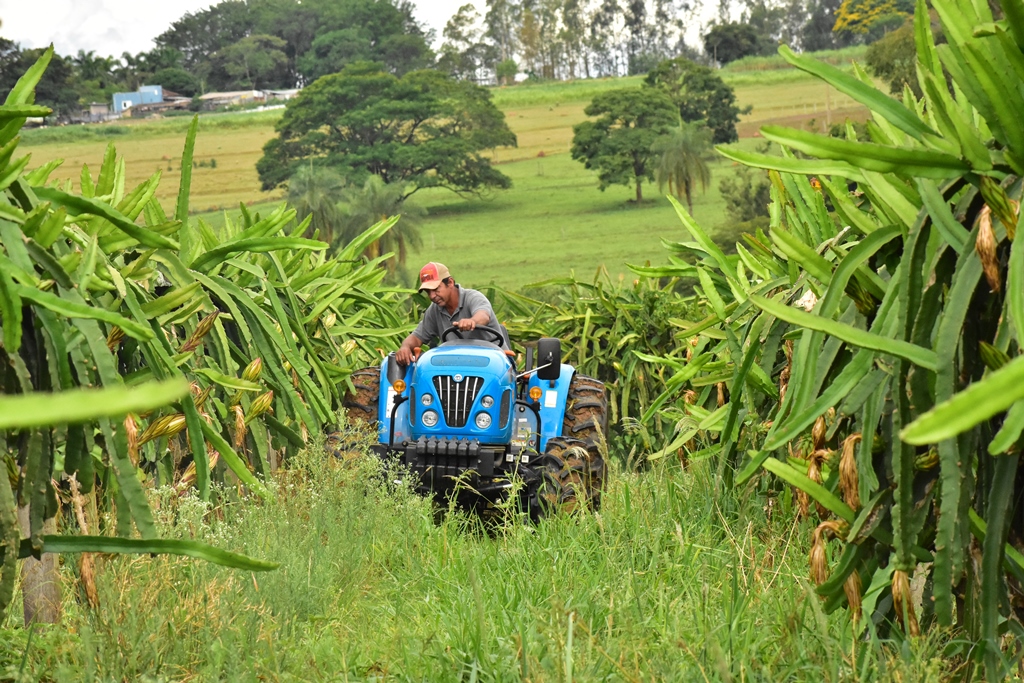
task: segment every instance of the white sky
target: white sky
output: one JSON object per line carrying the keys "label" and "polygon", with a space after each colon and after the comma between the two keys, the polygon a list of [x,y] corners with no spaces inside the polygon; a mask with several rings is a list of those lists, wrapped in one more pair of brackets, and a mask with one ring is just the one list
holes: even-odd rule
{"label": "white sky", "polygon": [[[0,0],[0,36],[19,42],[22,47],[44,47],[52,42],[60,55],[75,55],[79,50],[94,51],[97,55],[119,57],[125,51],[135,54],[153,48],[152,39],[166,30],[176,20],[186,13],[204,9],[217,2],[208,0]],[[418,9],[416,17],[439,35],[446,22],[466,0],[415,0]]]}
{"label": "white sky", "polygon": [[[75,55],[79,50],[94,51],[97,55],[120,57],[125,51],[136,54],[153,48],[152,40],[187,12],[195,12],[217,3],[212,0],[0,0],[0,35],[21,44],[23,48],[43,47],[53,43],[60,55]],[[445,24],[463,3],[474,2],[480,10],[486,9],[484,0],[414,0],[417,7],[416,17],[429,28],[434,28],[438,40]],[[714,0],[697,1],[703,23],[712,18],[718,2]],[[691,21],[686,37],[690,45],[698,45],[699,26]]]}

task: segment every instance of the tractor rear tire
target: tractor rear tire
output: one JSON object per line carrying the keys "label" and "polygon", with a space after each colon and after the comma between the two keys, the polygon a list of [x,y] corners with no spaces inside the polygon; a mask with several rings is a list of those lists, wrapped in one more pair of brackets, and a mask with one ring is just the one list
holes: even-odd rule
{"label": "tractor rear tire", "polygon": [[608,412],[607,397],[603,382],[577,373],[570,382],[562,430],[563,438],[581,442],[586,462],[579,462],[579,456],[567,459],[567,465],[583,474],[583,489],[587,494],[588,502],[593,510],[600,509],[601,494],[605,487],[607,468],[604,456],[607,452]]}
{"label": "tractor rear tire", "polygon": [[576,505],[576,489],[564,485],[563,480],[567,471],[566,464],[557,453],[545,453],[535,458],[531,464],[531,468],[537,475],[529,479],[524,494],[524,507],[531,520],[535,523],[548,516],[575,509]]}
{"label": "tractor rear tire", "polygon": [[532,467],[540,475],[526,488],[527,504],[531,519],[536,522],[545,517],[562,513],[571,513],[589,506],[593,507],[595,502],[594,495],[599,493],[590,488],[590,482],[594,480],[591,471],[590,460],[585,442],[579,439],[563,437],[553,437],[548,440],[544,454],[533,460]]}
{"label": "tractor rear tire", "polygon": [[355,432],[362,430],[370,430],[376,434],[378,427],[378,410],[380,390],[380,367],[367,367],[354,372],[351,377],[355,390],[346,394],[343,400],[343,406],[346,410],[347,424],[348,429],[344,431],[335,431],[328,434],[326,440],[326,448],[329,454],[341,460],[349,460],[362,451],[356,445],[366,441]]}

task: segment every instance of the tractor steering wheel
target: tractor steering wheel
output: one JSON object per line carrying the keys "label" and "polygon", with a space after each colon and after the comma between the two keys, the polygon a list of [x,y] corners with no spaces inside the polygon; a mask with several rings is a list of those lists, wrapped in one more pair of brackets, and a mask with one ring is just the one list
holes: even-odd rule
{"label": "tractor steering wheel", "polygon": [[[474,331],[479,331],[487,333],[494,339],[485,341],[493,341],[496,345],[500,346],[504,344],[504,339],[502,335],[489,327],[481,326],[477,326]],[[454,326],[450,326],[440,333],[440,339],[442,343],[448,341],[448,336],[453,334],[460,339],[465,339],[461,330]]]}

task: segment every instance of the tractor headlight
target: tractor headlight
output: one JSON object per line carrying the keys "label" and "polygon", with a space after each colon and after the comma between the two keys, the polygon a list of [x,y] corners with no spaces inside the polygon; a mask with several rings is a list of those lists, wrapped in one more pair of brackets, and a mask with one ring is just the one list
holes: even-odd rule
{"label": "tractor headlight", "polygon": [[429,427],[433,427],[437,425],[438,421],[438,413],[432,410],[428,410],[423,412],[421,419],[424,426]]}
{"label": "tractor headlight", "polygon": [[475,422],[476,426],[480,429],[485,429],[489,428],[492,422],[492,418],[489,414],[484,412],[481,412],[476,415]]}
{"label": "tractor headlight", "polygon": [[487,408],[491,408],[494,404],[494,399],[490,396],[484,396],[481,400],[482,407]]}
{"label": "tractor headlight", "polygon": [[429,393],[423,393],[420,400],[423,406],[428,406],[432,405],[433,401],[433,396]]}

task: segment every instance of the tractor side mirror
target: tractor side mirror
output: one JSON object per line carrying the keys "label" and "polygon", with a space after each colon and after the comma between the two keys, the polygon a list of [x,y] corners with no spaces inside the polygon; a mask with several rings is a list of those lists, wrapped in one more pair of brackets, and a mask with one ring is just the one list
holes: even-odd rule
{"label": "tractor side mirror", "polygon": [[388,382],[392,385],[397,381],[405,378],[407,367],[400,364],[397,361],[395,352],[391,352],[388,357],[386,378]]}
{"label": "tractor side mirror", "polygon": [[541,338],[537,344],[537,377],[542,380],[556,380],[560,377],[561,356],[560,341],[556,338]]}

